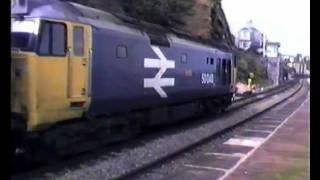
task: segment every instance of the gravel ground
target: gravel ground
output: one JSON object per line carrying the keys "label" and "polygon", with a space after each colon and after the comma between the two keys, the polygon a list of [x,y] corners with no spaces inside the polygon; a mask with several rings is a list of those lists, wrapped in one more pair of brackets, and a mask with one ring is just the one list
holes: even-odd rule
{"label": "gravel ground", "polygon": [[191,144],[195,143],[204,138],[210,137],[226,127],[230,127],[250,117],[258,112],[262,112],[262,111],[285,98],[298,88],[296,87],[288,91],[268,98],[268,100],[249,105],[233,113],[228,113],[225,115],[216,119],[215,121],[211,121],[198,127],[174,134],[170,134],[166,136],[160,137],[137,147],[122,150],[112,156],[101,157],[90,162],[82,163],[79,166],[72,169],[66,168],[57,172],[48,172],[31,175],[30,179],[61,179],[66,180],[77,179],[88,179],[92,180],[111,179],[124,175],[139,167],[145,166],[171,154],[187,147]]}

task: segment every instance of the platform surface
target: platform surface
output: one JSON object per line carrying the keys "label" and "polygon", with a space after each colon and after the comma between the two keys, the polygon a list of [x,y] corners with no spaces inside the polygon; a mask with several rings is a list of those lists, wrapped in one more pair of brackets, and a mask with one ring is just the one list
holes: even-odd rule
{"label": "platform surface", "polygon": [[229,137],[213,146],[205,146],[203,150],[199,152],[199,156],[192,157],[181,165],[181,169],[163,176],[158,179],[193,180],[286,180],[305,180],[310,179],[310,123],[310,97],[307,98],[297,103],[294,98],[289,100],[287,105],[275,109],[258,118],[245,127]]}
{"label": "platform surface", "polygon": [[310,179],[310,170],[309,172],[310,164],[310,103],[309,98],[288,120],[285,124],[276,131],[273,136],[260,147],[237,168],[226,177],[225,180],[298,180],[305,180]]}

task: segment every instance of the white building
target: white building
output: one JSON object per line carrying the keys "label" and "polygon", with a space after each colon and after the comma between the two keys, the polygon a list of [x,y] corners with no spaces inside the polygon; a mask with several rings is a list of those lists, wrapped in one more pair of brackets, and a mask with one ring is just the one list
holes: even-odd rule
{"label": "white building", "polygon": [[262,53],[263,44],[264,40],[264,36],[263,33],[262,33],[252,25],[252,21],[249,21],[246,27],[243,28],[238,31],[237,43],[237,47],[241,49],[246,50],[252,49],[258,51],[256,52]]}

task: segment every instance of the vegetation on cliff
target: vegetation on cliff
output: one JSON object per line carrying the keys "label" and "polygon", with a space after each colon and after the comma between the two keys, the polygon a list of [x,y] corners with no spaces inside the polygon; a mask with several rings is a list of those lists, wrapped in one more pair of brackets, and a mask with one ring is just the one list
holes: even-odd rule
{"label": "vegetation on cliff", "polygon": [[68,0],[92,7],[107,11],[112,12],[122,13],[134,18],[153,23],[165,26],[175,27],[179,25],[183,25],[186,24],[183,17],[192,15],[192,8],[194,4],[194,0]]}
{"label": "vegetation on cliff", "polygon": [[261,86],[265,86],[270,84],[271,83],[268,79],[268,77],[266,65],[263,64],[264,59],[260,56],[256,55],[252,53],[248,53],[240,52],[242,53],[238,53],[237,66],[237,82],[241,82],[247,84],[248,77],[249,73],[253,72],[255,77],[254,79],[255,83],[260,85]]}
{"label": "vegetation on cliff", "polygon": [[147,0],[122,0],[122,5],[124,12],[133,17],[149,22],[159,24],[165,26],[175,27],[181,25],[185,25],[186,23],[183,18],[186,16],[192,16],[192,8],[194,5],[194,0],[151,0],[153,1]]}

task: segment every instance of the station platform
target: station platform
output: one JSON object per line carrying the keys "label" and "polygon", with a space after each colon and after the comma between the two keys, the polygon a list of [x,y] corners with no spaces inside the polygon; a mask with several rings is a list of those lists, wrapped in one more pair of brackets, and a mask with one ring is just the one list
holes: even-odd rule
{"label": "station platform", "polygon": [[310,100],[308,99],[288,120],[286,123],[275,132],[271,138],[262,145],[249,157],[224,179],[227,180],[286,180],[305,180],[310,179]]}
{"label": "station platform", "polygon": [[168,173],[166,170],[156,172],[162,176],[160,179],[181,180],[189,179],[196,180],[288,180],[305,180],[310,179],[310,100],[310,96],[301,91],[300,95],[290,99],[284,104],[254,119],[246,125],[240,128],[225,138],[204,146],[200,148],[197,152],[188,156],[180,163],[174,163],[176,170]]}

